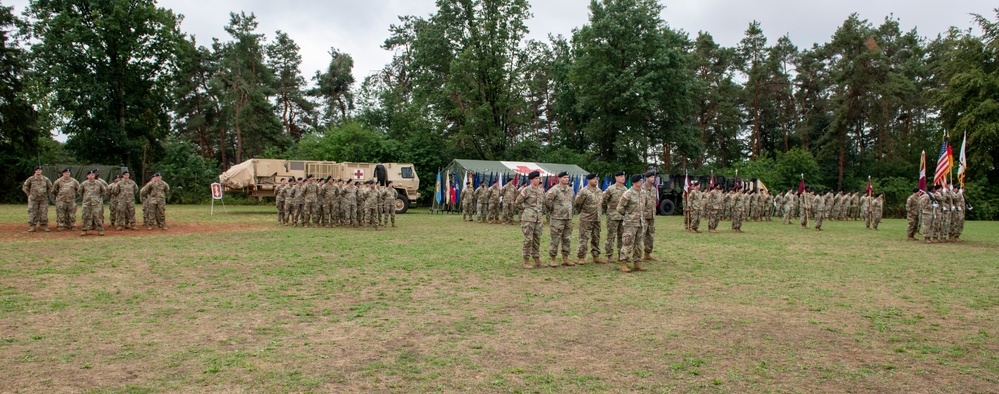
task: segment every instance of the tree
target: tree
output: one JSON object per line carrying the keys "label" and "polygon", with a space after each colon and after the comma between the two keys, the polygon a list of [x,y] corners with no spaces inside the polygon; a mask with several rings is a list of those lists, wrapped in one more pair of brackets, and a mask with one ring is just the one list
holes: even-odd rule
{"label": "tree", "polygon": [[178,47],[178,67],[172,91],[174,102],[174,133],[183,139],[194,143],[200,156],[207,158],[214,157],[217,151],[223,153],[219,131],[223,127],[220,118],[220,102],[212,90],[212,82],[218,67],[217,59],[211,51],[203,46],[198,46],[195,40],[192,36],[190,40],[185,39]]}
{"label": "tree", "polygon": [[716,44],[709,33],[701,32],[697,37],[692,55],[694,72],[697,78],[699,95],[694,116],[700,131],[700,140],[705,148],[705,154],[694,156],[694,167],[698,168],[703,164],[705,159],[712,158],[718,166],[723,168],[741,160],[744,150],[744,145],[739,136],[745,116],[738,102],[743,93],[743,87],[734,81],[734,75],[738,68],[736,51],[732,48],[724,48]]}
{"label": "tree", "polygon": [[140,167],[145,167],[149,154],[158,150],[160,140],[169,130],[168,78],[176,64],[175,52],[181,37],[177,27],[178,19],[170,10],[156,7],[155,0],[112,0],[96,2],[85,0],[33,0],[27,12],[34,19],[33,30],[36,41],[32,46],[37,68],[42,75],[45,90],[54,95],[54,104],[69,117],[63,132],[69,136],[67,148],[82,160]]}
{"label": "tree", "polygon": [[331,61],[327,68],[326,72],[317,72],[313,78],[316,84],[315,88],[311,91],[311,95],[318,98],[322,104],[324,124],[328,127],[332,125],[343,124],[349,120],[349,114],[354,108],[354,95],[351,89],[355,80],[352,74],[353,60],[349,54],[342,52],[335,48],[331,48],[329,52],[331,56]]}
{"label": "tree", "polygon": [[[28,54],[21,48],[17,36],[17,29],[24,27],[23,22],[14,15],[11,7],[0,6],[0,164],[6,169],[0,179],[0,184],[9,185],[18,185],[23,177],[27,175],[31,164],[41,164],[34,161],[40,159],[42,139],[48,139],[39,128],[37,113],[29,102],[26,94],[24,81],[25,75],[29,70]],[[22,196],[16,188],[4,189],[0,197],[3,201],[20,200]]]}
{"label": "tree", "polygon": [[267,47],[268,63],[269,67],[275,71],[278,76],[275,80],[276,106],[283,125],[285,134],[297,140],[304,134],[306,128],[314,123],[313,116],[314,104],[307,99],[305,93],[306,83],[300,72],[301,58],[298,45],[284,32],[277,31],[274,42]]}

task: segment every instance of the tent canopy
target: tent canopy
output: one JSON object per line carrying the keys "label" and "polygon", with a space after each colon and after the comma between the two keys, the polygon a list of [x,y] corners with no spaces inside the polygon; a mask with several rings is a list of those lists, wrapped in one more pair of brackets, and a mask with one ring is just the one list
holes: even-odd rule
{"label": "tent canopy", "polygon": [[511,175],[526,175],[533,171],[539,171],[542,176],[546,176],[555,175],[563,171],[575,176],[587,174],[586,170],[576,165],[568,164],[542,163],[507,161],[492,161],[461,159],[454,159],[445,169],[446,172],[462,174],[466,172],[484,174]]}

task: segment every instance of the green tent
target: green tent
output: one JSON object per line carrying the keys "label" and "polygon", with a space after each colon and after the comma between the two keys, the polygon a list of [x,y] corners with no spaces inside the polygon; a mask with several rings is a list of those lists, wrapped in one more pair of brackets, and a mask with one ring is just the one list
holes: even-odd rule
{"label": "green tent", "polygon": [[588,174],[586,170],[576,165],[570,164],[541,163],[509,161],[493,161],[462,159],[454,159],[444,170],[445,173],[457,174],[463,178],[466,174],[479,174],[479,176],[501,175],[505,177],[519,175],[526,175],[532,171],[539,171],[542,176],[553,176],[561,172],[566,172],[572,176],[578,176]]}

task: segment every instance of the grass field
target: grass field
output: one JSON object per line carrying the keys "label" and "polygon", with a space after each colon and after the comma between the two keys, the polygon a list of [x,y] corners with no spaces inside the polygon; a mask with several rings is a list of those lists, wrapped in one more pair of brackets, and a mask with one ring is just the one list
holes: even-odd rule
{"label": "grass field", "polygon": [[[168,231],[109,232],[106,237],[80,237],[75,233],[25,234],[26,207],[0,206],[0,392],[64,392],[127,393],[193,391],[256,392],[803,392],[956,393],[999,392],[999,222],[968,222],[963,244],[926,244],[905,241],[903,220],[886,220],[877,233],[856,222],[827,222],[822,233],[774,223],[745,223],[744,233],[694,234],[682,232],[682,217],[658,218],[656,256],[665,261],[648,264],[649,272],[624,274],[607,265],[521,270],[519,227],[460,222],[460,217],[413,212],[398,217],[399,227],[375,233],[348,229],[300,229],[277,226],[270,207],[228,207],[229,214],[209,216],[207,206],[168,206]],[[542,248],[547,251],[547,227]]]}

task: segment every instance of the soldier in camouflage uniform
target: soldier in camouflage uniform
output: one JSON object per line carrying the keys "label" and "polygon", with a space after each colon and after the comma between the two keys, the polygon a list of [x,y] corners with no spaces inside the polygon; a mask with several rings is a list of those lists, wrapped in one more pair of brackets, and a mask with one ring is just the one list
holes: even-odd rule
{"label": "soldier in camouflage uniform", "polygon": [[556,256],[561,245],[561,265],[570,266],[576,265],[569,258],[572,227],[573,206],[573,191],[569,184],[569,175],[565,172],[560,172],[558,176],[559,183],[548,190],[545,201],[548,209],[551,214],[550,224],[551,238],[549,248],[550,266],[557,267]]}
{"label": "soldier in camouflage uniform", "polygon": [[812,209],[814,213],[815,227],[815,231],[822,231],[821,227],[828,211],[828,204],[826,203],[827,199],[831,200],[832,196],[824,190],[821,191],[813,198]]}
{"label": "soldier in camouflage uniform", "polygon": [[905,206],[907,217],[907,240],[916,240],[914,237],[918,229],[919,217],[920,212],[919,205],[919,199],[921,196],[921,190],[918,188],[914,188],[912,194],[907,199]]}
{"label": "soldier in camouflage uniform", "polygon": [[700,234],[699,227],[701,215],[704,209],[703,195],[700,189],[700,185],[697,181],[693,181],[688,192],[684,202],[685,208],[689,207],[689,231]]}
{"label": "soldier in camouflage uniform", "polygon": [[873,220],[872,226],[875,231],[878,231],[878,226],[882,218],[883,212],[884,198],[884,194],[882,193],[872,200],[872,214]]}
{"label": "soldier in camouflage uniform", "polygon": [[35,167],[33,175],[23,182],[22,190],[26,195],[28,199],[28,232],[35,232],[38,227],[45,232],[49,232],[48,224],[48,197],[52,190],[52,182],[42,174],[42,166]]}
{"label": "soldier in camouflage uniform", "polygon": [[356,216],[357,208],[358,188],[355,181],[352,179],[348,179],[343,189],[343,192],[341,196],[341,202],[343,210],[343,221],[345,226],[357,227],[359,218]]}
{"label": "soldier in camouflage uniform", "polygon": [[963,187],[957,186],[954,192],[954,201],[957,212],[957,216],[953,225],[953,241],[958,242],[964,242],[960,237],[963,232],[968,206],[963,191]]}
{"label": "soldier in camouflage uniform", "polygon": [[304,198],[307,181],[299,176],[296,183],[293,187],[291,216],[292,226],[297,228],[299,221],[303,219],[305,199]]}
{"label": "soldier in camouflage uniform", "polygon": [[[524,236],[523,251],[523,268],[528,269],[541,267],[540,252],[540,240],[543,232],[542,217],[542,208],[545,202],[545,191],[540,185],[540,173],[535,171],[528,174],[529,184],[521,189],[515,203],[520,211],[521,228]],[[533,257],[533,264],[528,260]]]}
{"label": "soldier in camouflage uniform", "polygon": [[52,193],[56,202],[57,232],[66,229],[70,230],[75,229],[76,213],[76,199],[79,182],[71,177],[71,172],[68,167],[62,171],[62,176],[53,183],[52,189]]}
{"label": "soldier in camouflage uniform", "polygon": [[925,243],[932,243],[935,236],[934,230],[936,226],[934,222],[937,218],[936,213],[936,207],[933,207],[938,204],[933,193],[928,191],[921,194],[919,201],[920,202],[922,229]]}
{"label": "soldier in camouflage uniform", "polygon": [[286,226],[293,222],[297,223],[296,216],[298,213],[295,201],[297,195],[300,189],[299,182],[296,178],[293,177],[289,179],[289,184],[285,190],[285,203],[284,207],[285,215],[283,224]]}
{"label": "soldier in camouflage uniform", "polygon": [[733,202],[733,208],[731,222],[732,231],[741,232],[741,227],[745,213],[743,209],[743,202],[746,196],[742,191],[737,188],[730,192]]}
{"label": "soldier in camouflage uniform", "polygon": [[320,178],[317,183],[317,205],[316,207],[317,217],[312,220],[315,227],[329,227],[328,206],[329,185],[330,177],[326,178]]}
{"label": "soldier in camouflage uniform", "polygon": [[331,189],[330,205],[331,219],[331,226],[335,227],[339,225],[343,225],[343,221],[342,214],[343,210],[342,206],[343,184],[343,179],[337,179]]}
{"label": "soldier in camouflage uniform", "polygon": [[106,183],[96,180],[96,171],[92,170],[87,172],[87,180],[81,183],[78,188],[77,192],[81,199],[82,206],[83,204],[81,230],[81,236],[87,235],[89,230],[93,229],[98,231],[99,236],[104,236],[103,219],[103,199],[108,193],[108,189]]}
{"label": "soldier in camouflage uniform", "polygon": [[487,222],[491,224],[499,224],[502,211],[501,201],[502,195],[502,190],[500,187],[500,180],[496,179],[488,189],[487,195],[488,203],[488,207]]}
{"label": "soldier in camouflage uniform", "polygon": [[512,225],[515,211],[515,201],[518,191],[514,183],[514,178],[511,177],[502,188],[502,215],[503,223]]}
{"label": "soldier in camouflage uniform", "polygon": [[482,223],[486,222],[487,211],[488,205],[488,190],[486,186],[486,182],[482,181],[484,182],[480,182],[479,186],[474,192],[475,199],[477,204],[477,212],[478,222]]}
{"label": "soldier in camouflage uniform", "polygon": [[395,189],[392,181],[387,181],[383,197],[384,201],[385,220],[384,224],[387,225],[391,222],[391,227],[396,227],[395,221],[396,219],[396,201],[398,197],[398,191]]}
{"label": "soldier in camouflage uniform", "polygon": [[640,234],[644,247],[644,252],[642,261],[659,261],[651,255],[654,249],[655,219],[658,195],[658,190],[655,186],[655,182],[656,176],[655,172],[650,171],[644,174],[644,183],[642,189],[642,195],[644,199],[643,220],[643,226]]}
{"label": "soldier in camouflage uniform", "polygon": [[318,186],[315,182],[314,174],[309,174],[306,178],[305,184],[301,188],[303,202],[300,215],[303,227],[308,228],[310,223],[316,214],[316,208],[318,201]]}
{"label": "soldier in camouflage uniform", "polygon": [[277,219],[280,224],[284,224],[285,211],[284,210],[286,191],[288,183],[286,178],[281,178],[280,183],[275,189],[275,203],[277,214]]}
{"label": "soldier in camouflage uniform", "polygon": [[373,227],[375,231],[379,230],[379,225],[377,217],[379,193],[375,181],[369,180],[363,194],[364,208],[364,223],[366,227]]}
{"label": "soldier in camouflage uniform", "polygon": [[155,225],[161,230],[167,230],[165,219],[165,204],[166,196],[169,192],[169,186],[166,182],[162,181],[162,176],[159,172],[152,175],[152,180],[145,185],[140,191],[141,200],[144,205],[148,205],[148,217],[144,224],[148,230],[152,230],[152,226]]}
{"label": "soldier in camouflage uniform", "polygon": [[865,222],[866,228],[870,229],[871,215],[871,203],[872,197],[866,193],[864,196],[859,199],[861,215],[862,215]]}
{"label": "soldier in camouflage uniform", "polygon": [[807,229],[808,219],[809,215],[813,215],[811,206],[812,202],[812,193],[810,188],[806,187],[804,191],[801,192],[798,198],[799,215],[801,227],[803,229]]}
{"label": "soldier in camouflage uniform", "polygon": [[139,189],[136,183],[130,179],[130,172],[126,169],[122,174],[120,180],[114,184],[113,189],[117,189],[117,202],[116,206],[118,211],[116,224],[119,231],[125,228],[132,230],[136,230],[135,205],[135,197],[138,193]]}
{"label": "soldier in camouflage uniform", "polygon": [[623,217],[617,213],[616,209],[621,197],[627,189],[624,185],[626,176],[625,172],[619,172],[615,174],[615,183],[603,191],[601,202],[601,210],[606,213],[607,219],[607,237],[604,250],[609,262],[615,263],[615,251],[619,251],[623,244]]}
{"label": "soldier in camouflage uniform", "polygon": [[720,185],[715,185],[714,189],[709,192],[708,197],[707,210],[708,208],[709,232],[717,233],[717,228],[720,218],[720,211],[723,198]]}
{"label": "soldier in camouflage uniform", "polygon": [[589,246],[593,262],[599,264],[607,262],[600,257],[600,214],[602,193],[597,186],[596,174],[589,174],[586,176],[587,186],[580,189],[574,200],[574,209],[580,213],[579,228],[579,244],[577,252],[578,265],[582,265],[586,264],[585,255]]}
{"label": "soldier in camouflage uniform", "polygon": [[471,182],[466,182],[465,185],[460,194],[460,203],[462,207],[462,220],[465,221],[467,216],[467,221],[474,221],[475,214],[474,210],[475,206],[475,200]]}
{"label": "soldier in camouflage uniform", "polygon": [[950,194],[949,196],[948,188],[945,186],[938,191],[937,199],[940,204],[941,213],[937,231],[938,241],[941,242],[947,242],[949,241],[951,218],[950,211],[951,213],[952,201]]}
{"label": "soldier in camouflage uniform", "polygon": [[620,253],[621,271],[628,272],[632,270],[626,265],[629,261],[633,262],[633,269],[637,271],[646,271],[640,264],[639,252],[642,241],[640,235],[643,231],[644,221],[645,199],[641,188],[642,174],[636,174],[631,177],[632,187],[623,194],[616,208],[617,213],[621,215],[623,220],[624,233],[622,237],[623,242]]}
{"label": "soldier in camouflage uniform", "polygon": [[110,224],[109,228],[115,228],[118,224],[118,202],[119,192],[116,186],[120,182],[121,178],[120,174],[113,177],[112,182],[108,185],[109,195],[108,199],[109,211],[109,220]]}

